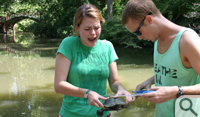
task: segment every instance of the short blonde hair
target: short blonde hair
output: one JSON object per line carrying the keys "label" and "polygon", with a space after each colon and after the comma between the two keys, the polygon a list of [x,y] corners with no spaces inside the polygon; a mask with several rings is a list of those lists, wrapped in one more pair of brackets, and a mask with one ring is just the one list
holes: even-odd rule
{"label": "short blonde hair", "polygon": [[155,5],[153,1],[151,0],[129,0],[126,5],[123,12],[122,17],[122,24],[125,25],[127,24],[129,18],[132,19],[140,20],[144,18],[144,17],[150,13],[152,13],[152,15],[157,15],[161,14],[157,7]]}
{"label": "short blonde hair", "polygon": [[74,17],[74,24],[73,26],[75,35],[78,36],[80,35],[76,32],[75,27],[76,26],[78,26],[79,27],[83,19],[87,17],[95,18],[99,19],[101,24],[105,22],[104,18],[103,18],[101,13],[99,9],[95,6],[91,4],[85,4],[81,6],[77,9],[77,10]]}

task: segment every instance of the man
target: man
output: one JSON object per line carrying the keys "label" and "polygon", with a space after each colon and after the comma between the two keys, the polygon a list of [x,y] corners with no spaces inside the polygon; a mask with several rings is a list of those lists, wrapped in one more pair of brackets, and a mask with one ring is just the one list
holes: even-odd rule
{"label": "man", "polygon": [[[143,97],[147,100],[153,103],[156,103],[156,108],[155,117],[174,117],[174,113],[175,99],[182,95],[193,95],[197,94],[200,95],[200,76],[200,38],[196,32],[191,29],[175,24],[169,20],[164,17],[160,12],[155,5],[152,0],[129,0],[126,5],[122,17],[122,23],[130,32],[135,33],[140,40],[142,39],[155,42],[154,45],[154,70],[155,74],[150,78],[137,86],[135,91],[145,88],[149,90],[156,90],[156,92],[144,94],[140,97]],[[150,88],[153,83],[156,87]]]}

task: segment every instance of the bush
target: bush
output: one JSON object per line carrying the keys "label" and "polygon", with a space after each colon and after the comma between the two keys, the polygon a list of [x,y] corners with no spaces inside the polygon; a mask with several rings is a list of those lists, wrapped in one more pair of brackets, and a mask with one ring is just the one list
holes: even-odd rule
{"label": "bush", "polygon": [[145,47],[153,47],[153,42],[152,42],[141,40],[138,39],[137,36],[136,36],[130,32],[122,25],[121,20],[121,16],[116,16],[111,19],[112,20],[107,21],[103,24],[102,25],[102,32],[100,37],[101,39],[105,39],[109,40],[114,43],[121,44],[128,46],[132,46],[136,48]]}

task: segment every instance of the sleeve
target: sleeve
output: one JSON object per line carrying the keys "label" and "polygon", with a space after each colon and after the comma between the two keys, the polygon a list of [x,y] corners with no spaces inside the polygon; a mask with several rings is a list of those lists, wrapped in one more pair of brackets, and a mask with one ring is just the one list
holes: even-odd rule
{"label": "sleeve", "polygon": [[73,37],[67,37],[64,39],[63,40],[60,45],[57,51],[56,55],[59,53],[63,54],[63,55],[71,61],[72,61],[72,57],[73,51],[72,53],[73,47],[72,49],[73,45],[72,47],[73,43],[72,45],[73,41]]}
{"label": "sleeve", "polygon": [[118,60],[118,57],[112,43],[109,41],[108,40],[109,50],[109,64],[116,60]]}

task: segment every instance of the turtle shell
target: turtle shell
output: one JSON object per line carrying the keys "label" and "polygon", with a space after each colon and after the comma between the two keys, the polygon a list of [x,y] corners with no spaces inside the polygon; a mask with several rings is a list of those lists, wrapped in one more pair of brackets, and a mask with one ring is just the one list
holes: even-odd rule
{"label": "turtle shell", "polygon": [[120,98],[110,98],[104,102],[103,105],[107,108],[108,107],[112,107],[116,105],[125,105],[126,103]]}
{"label": "turtle shell", "polygon": [[99,116],[103,116],[103,112],[106,111],[117,111],[123,108],[128,108],[128,104],[127,106],[125,106],[125,102],[120,98],[110,98],[103,103],[103,104],[105,108],[105,109],[102,108],[101,110],[97,110],[97,115]]}

